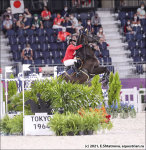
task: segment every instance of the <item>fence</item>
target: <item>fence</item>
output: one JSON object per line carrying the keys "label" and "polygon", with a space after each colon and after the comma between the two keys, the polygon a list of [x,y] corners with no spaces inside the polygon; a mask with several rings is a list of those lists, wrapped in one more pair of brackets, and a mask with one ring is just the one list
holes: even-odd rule
{"label": "fence", "polygon": [[[122,101],[120,102],[127,103],[130,105],[134,105],[134,107],[137,113],[138,112],[142,112],[146,110],[146,92],[145,88],[136,89],[138,88],[137,87],[126,89],[121,89],[120,100]],[[108,101],[108,95],[107,90],[104,89],[103,91],[105,98],[106,101]]]}
{"label": "fence", "polygon": [[122,89],[121,92],[122,92],[121,95],[121,101],[134,105],[134,106],[136,110],[136,112],[141,112],[145,110],[146,104],[146,93],[145,88],[140,88],[138,91],[137,87],[135,87],[131,89]]}

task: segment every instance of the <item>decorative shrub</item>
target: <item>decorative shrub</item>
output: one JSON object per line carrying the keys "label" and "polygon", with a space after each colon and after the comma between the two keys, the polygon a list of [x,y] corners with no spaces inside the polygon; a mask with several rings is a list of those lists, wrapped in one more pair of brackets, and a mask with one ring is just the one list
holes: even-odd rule
{"label": "decorative shrub", "polygon": [[1,121],[1,131],[6,134],[21,134],[23,131],[23,115],[21,114],[22,115],[17,115],[12,118],[10,118],[7,114]]}
{"label": "decorative shrub", "polygon": [[[33,101],[38,102],[37,100],[37,96],[36,96],[39,92],[41,95],[41,99],[45,101],[51,100],[51,106],[56,110],[58,110],[58,108],[64,108],[65,113],[66,112],[68,111],[72,112],[76,112],[80,107],[89,108],[90,106],[94,108],[95,107],[102,101],[101,84],[98,84],[99,77],[97,76],[96,75],[94,79],[93,77],[93,85],[90,87],[88,87],[88,85],[75,84],[69,83],[59,78],[57,79],[48,80],[48,79],[41,81],[36,81],[32,84],[31,89],[32,90],[26,91],[25,92],[25,101],[29,100],[30,99],[35,100]],[[22,93],[16,95],[11,98],[11,104],[10,104],[13,108],[10,109],[13,110],[22,110]],[[25,110],[29,110],[30,109],[27,105]],[[99,91],[95,89],[99,87]]]}
{"label": "decorative shrub", "polygon": [[116,72],[114,77],[113,73],[112,72],[109,79],[109,83],[108,98],[108,104],[109,106],[113,104],[113,102],[115,106],[117,102],[118,105],[120,105],[120,96],[121,86],[122,88],[121,82],[119,78],[118,72]]}
{"label": "decorative shrub", "polygon": [[102,101],[104,97],[103,98],[102,88],[102,84],[103,83],[99,82],[100,78],[99,75],[98,75],[94,76],[94,77],[91,82],[92,86],[91,87],[93,91],[94,95],[98,95],[98,96],[100,99]]}
{"label": "decorative shrub", "polygon": [[57,135],[78,135],[81,131],[85,133],[83,134],[88,134],[89,131],[96,131],[102,129],[106,129],[110,130],[112,128],[112,124],[110,120],[110,115],[107,114],[105,108],[103,107],[100,109],[94,109],[90,108],[90,110],[79,109],[78,114],[71,113],[69,112],[62,114],[57,114],[59,113],[54,114],[49,123],[48,122],[48,126],[50,126],[51,130],[53,130],[56,134]]}
{"label": "decorative shrub", "polygon": [[[8,96],[9,98],[17,93],[17,86],[16,81],[9,81],[8,84]],[[10,79],[14,79],[14,75],[12,73],[10,76]]]}
{"label": "decorative shrub", "polygon": [[136,112],[134,106],[135,105],[129,105],[128,103],[124,103],[122,102],[121,101],[120,106],[116,103],[116,105],[114,105],[114,103],[111,105],[110,106],[106,104],[106,107],[107,113],[111,115],[113,119],[114,118],[117,118],[118,116],[118,114],[120,114],[119,117],[124,119],[129,117],[129,116],[133,118],[137,117],[136,116]]}
{"label": "decorative shrub", "polygon": [[8,115],[5,115],[3,119],[1,120],[0,121],[0,127],[1,131],[5,133],[5,134],[9,134],[11,129],[8,125],[8,124],[10,120],[10,119]]}

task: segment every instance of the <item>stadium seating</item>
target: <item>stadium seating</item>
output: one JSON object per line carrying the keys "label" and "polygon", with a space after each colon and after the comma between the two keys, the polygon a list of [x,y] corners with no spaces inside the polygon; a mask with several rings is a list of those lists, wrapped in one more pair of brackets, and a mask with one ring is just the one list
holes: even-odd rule
{"label": "stadium seating", "polygon": [[143,68],[142,65],[136,65],[136,73],[141,74],[143,74],[144,70],[143,72]]}
{"label": "stadium seating", "polygon": [[[128,50],[130,50],[131,54],[130,56],[133,58],[133,64],[135,64],[137,74],[143,74],[144,71],[143,70],[142,65],[146,63],[146,32],[146,19],[140,19],[141,26],[136,26],[132,27],[133,32],[134,31],[133,35],[132,33],[125,33],[126,42],[128,42]],[[124,33],[124,26],[125,26],[128,19],[130,19],[132,22],[135,12],[136,14],[136,10],[134,11],[130,11],[128,12],[124,11],[120,11],[118,15],[118,18],[121,22],[121,27],[123,30]]]}
{"label": "stadium seating", "polygon": [[[24,64],[32,64],[36,66],[48,64],[46,65],[62,65],[61,61],[65,54],[67,46],[67,42],[61,42],[57,41],[57,33],[63,29],[53,29],[52,26],[53,22],[52,20],[56,17],[56,13],[52,14],[51,19],[50,21],[43,21],[44,27],[43,29],[40,28],[35,30],[29,29],[24,30],[22,29],[8,30],[7,32],[7,36],[9,41],[8,43],[10,46],[10,51],[12,52],[13,60],[16,62],[21,62]],[[103,43],[99,45],[101,51],[101,55],[97,50],[95,53],[96,56],[100,62],[101,65],[107,65],[110,71],[114,71],[114,66],[110,66],[112,65],[112,61],[110,56],[109,51],[107,48],[107,44],[108,43],[104,42]],[[26,47],[26,43],[29,43],[33,51],[33,61],[29,60],[22,60],[21,55],[22,50]],[[81,19],[83,26],[86,26],[87,19],[91,19],[94,13],[88,13],[84,12],[82,13],[74,13],[74,16],[78,18],[76,19]],[[70,28],[66,28],[70,33],[74,33],[74,29]],[[132,16],[132,13],[128,15]],[[145,24],[144,20],[142,24]],[[141,46],[141,43],[139,43],[139,46]],[[143,54],[143,51],[141,51],[141,54]],[[122,14],[122,18],[124,17]]]}

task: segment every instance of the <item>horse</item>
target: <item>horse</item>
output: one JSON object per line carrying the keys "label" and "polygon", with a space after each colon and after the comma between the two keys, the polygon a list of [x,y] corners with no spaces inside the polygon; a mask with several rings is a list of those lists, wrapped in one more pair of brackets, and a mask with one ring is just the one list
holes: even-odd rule
{"label": "horse", "polygon": [[78,82],[76,83],[82,84],[89,81],[94,75],[96,75],[104,73],[103,79],[101,81],[105,80],[104,86],[106,86],[109,80],[109,76],[110,72],[107,68],[108,67],[100,66],[100,63],[94,54],[95,50],[92,49],[89,44],[91,42],[98,42],[98,39],[94,38],[88,36],[82,32],[79,36],[77,41],[77,45],[82,44],[83,46],[83,47],[76,51],[76,56],[81,62],[81,66],[79,68],[80,73],[77,77],[76,72],[73,72],[70,76],[67,72],[67,71],[60,75],[62,78],[68,82],[70,82],[69,81],[73,83]]}

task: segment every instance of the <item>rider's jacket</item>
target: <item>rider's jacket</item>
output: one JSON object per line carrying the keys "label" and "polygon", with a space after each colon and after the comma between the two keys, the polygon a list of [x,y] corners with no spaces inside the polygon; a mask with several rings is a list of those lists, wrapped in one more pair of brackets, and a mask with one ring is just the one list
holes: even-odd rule
{"label": "rider's jacket", "polygon": [[82,45],[75,46],[71,44],[71,45],[68,46],[66,51],[65,56],[62,61],[63,62],[70,59],[74,59],[75,55],[75,51],[82,47]]}

